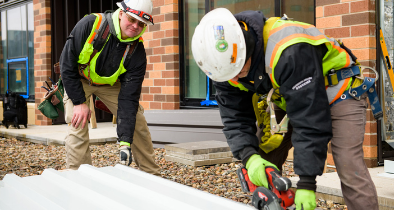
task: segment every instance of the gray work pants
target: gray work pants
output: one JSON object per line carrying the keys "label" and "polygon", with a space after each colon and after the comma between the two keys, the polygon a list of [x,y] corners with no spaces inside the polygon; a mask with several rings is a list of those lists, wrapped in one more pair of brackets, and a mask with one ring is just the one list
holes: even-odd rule
{"label": "gray work pants", "polygon": [[[160,167],[155,164],[155,156],[148,126],[145,118],[143,114],[144,110],[142,106],[139,105],[136,117],[136,122],[133,140],[133,144],[131,144],[131,148],[133,155],[133,160],[140,169],[148,173],[160,176]],[[88,121],[83,129],[81,129],[81,124],[78,129],[71,126],[68,127],[68,134],[65,139],[66,149],[66,168],[77,170],[81,164],[92,164],[91,155],[89,147],[89,136]],[[90,97],[93,93],[100,98],[100,99],[116,117],[117,115],[118,101],[118,97],[121,85],[120,82],[116,82],[113,86],[108,85],[100,86],[90,86],[86,80],[82,79],[83,88],[85,92],[86,102],[89,107]],[[65,117],[66,123],[70,123],[73,115],[73,104],[65,92],[64,102],[65,110]]]}
{"label": "gray work pants", "polygon": [[[340,178],[342,191],[346,204],[349,210],[359,210],[363,209],[374,210],[378,210],[378,200],[375,186],[371,178],[367,167],[364,161],[364,154],[362,146],[363,145],[366,121],[366,111],[367,105],[366,94],[363,94],[360,101],[353,99],[348,99],[340,102],[331,107],[331,112],[333,137],[331,140],[331,145],[333,157],[339,178]],[[279,148],[267,154],[260,149],[259,154],[265,159],[275,164],[280,170],[287,157],[289,149],[292,147],[291,138],[292,127],[289,124],[289,131],[285,136],[283,141]],[[275,112],[277,116],[277,121],[279,121],[284,117],[285,112],[276,107]],[[257,135],[261,137],[262,133],[259,129]]]}

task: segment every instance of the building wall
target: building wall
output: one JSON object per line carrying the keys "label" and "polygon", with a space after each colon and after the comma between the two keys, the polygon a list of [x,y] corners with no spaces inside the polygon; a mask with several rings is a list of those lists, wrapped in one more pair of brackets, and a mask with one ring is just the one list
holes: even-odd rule
{"label": "building wall", "polygon": [[39,104],[43,101],[44,96],[46,92],[41,86],[45,86],[45,82],[51,75],[52,68],[51,65],[51,15],[50,0],[33,0],[34,20],[34,54],[35,58],[34,65],[35,87],[35,125],[51,125],[53,121],[44,116],[37,108]]}
{"label": "building wall", "polygon": [[146,50],[148,62],[146,75],[142,88],[142,93],[140,101],[141,105],[146,109],[169,110],[179,109],[180,101],[179,55],[178,16],[178,0],[152,0],[154,8],[152,13],[154,22],[154,26],[149,26],[147,31],[143,34],[144,44]]}
{"label": "building wall", "polygon": [[[375,0],[316,0],[316,27],[325,34],[341,40],[347,47],[351,49],[361,64],[369,67],[376,68],[376,43],[375,12]],[[365,127],[365,132],[363,146],[365,161],[368,167],[376,167],[378,150],[377,143],[377,123],[374,119],[369,105],[367,112],[367,123]],[[328,165],[334,165],[330,147],[329,146]],[[373,77],[375,76],[366,74],[364,75]]]}

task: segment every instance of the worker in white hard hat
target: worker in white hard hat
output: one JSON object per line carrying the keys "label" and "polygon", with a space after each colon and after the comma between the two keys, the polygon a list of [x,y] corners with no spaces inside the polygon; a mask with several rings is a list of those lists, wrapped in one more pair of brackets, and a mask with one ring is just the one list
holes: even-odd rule
{"label": "worker in white hard hat", "polygon": [[65,121],[70,124],[66,138],[66,162],[67,168],[78,169],[81,164],[92,164],[91,156],[89,148],[89,135],[87,123],[90,118],[89,99],[94,93],[117,119],[117,134],[120,145],[119,150],[120,164],[131,165],[133,158],[138,167],[144,171],[156,175],[160,175],[160,168],[155,163],[154,152],[150,133],[143,112],[143,108],[139,103],[142,85],[146,71],[147,59],[142,37],[148,25],[153,25],[152,10],[152,0],[126,0],[117,3],[119,8],[115,11],[109,11],[87,15],[78,22],[68,37],[60,58],[61,77],[63,81],[66,94],[64,98],[65,112]]}
{"label": "worker in white hard hat", "polygon": [[[196,28],[192,40],[192,51],[194,59],[202,71],[213,80],[216,91],[216,98],[224,127],[223,131],[234,157],[241,160],[246,167],[249,178],[255,185],[268,187],[265,171],[265,166],[274,166],[281,170],[290,149],[294,146],[294,171],[299,177],[295,199],[296,209],[313,210],[316,206],[316,176],[322,175],[327,157],[327,146],[331,139],[331,149],[340,180],[345,201],[350,210],[367,209],[378,210],[377,193],[364,160],[362,145],[364,138],[366,120],[367,94],[372,105],[377,109],[373,114],[378,119],[382,114],[374,86],[375,78],[362,77],[362,70],[353,53],[337,40],[327,37],[311,24],[288,20],[286,16],[266,19],[261,11],[244,11],[234,15],[226,9],[218,8],[206,14]],[[268,114],[266,108],[272,110]],[[276,105],[273,109],[272,100]]]}

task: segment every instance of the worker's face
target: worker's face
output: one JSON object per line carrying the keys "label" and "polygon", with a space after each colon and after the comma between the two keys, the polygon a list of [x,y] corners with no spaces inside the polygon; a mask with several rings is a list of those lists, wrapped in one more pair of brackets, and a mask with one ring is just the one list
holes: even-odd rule
{"label": "worker's face", "polygon": [[247,76],[249,72],[251,64],[251,56],[246,62],[244,66],[238,75],[233,78],[232,80],[234,81],[238,81],[239,78],[243,78]]}
{"label": "worker's face", "polygon": [[138,36],[146,25],[146,24],[136,19],[130,15],[126,14],[122,9],[119,14],[120,23],[121,35],[122,39],[132,38],[133,37]]}

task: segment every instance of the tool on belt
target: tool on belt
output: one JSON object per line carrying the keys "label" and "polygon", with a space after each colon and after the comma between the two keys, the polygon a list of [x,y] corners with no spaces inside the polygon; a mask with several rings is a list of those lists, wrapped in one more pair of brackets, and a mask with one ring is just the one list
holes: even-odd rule
{"label": "tool on belt", "polygon": [[295,195],[293,191],[289,189],[291,186],[291,182],[287,177],[282,177],[277,169],[273,167],[267,166],[265,170],[269,185],[269,189],[263,187],[259,187],[255,185],[251,182],[247,173],[247,169],[244,167],[239,168],[236,172],[238,177],[240,181],[243,192],[249,193],[249,192],[253,193],[252,198],[252,204],[256,209],[261,210],[283,210],[293,205]]}

